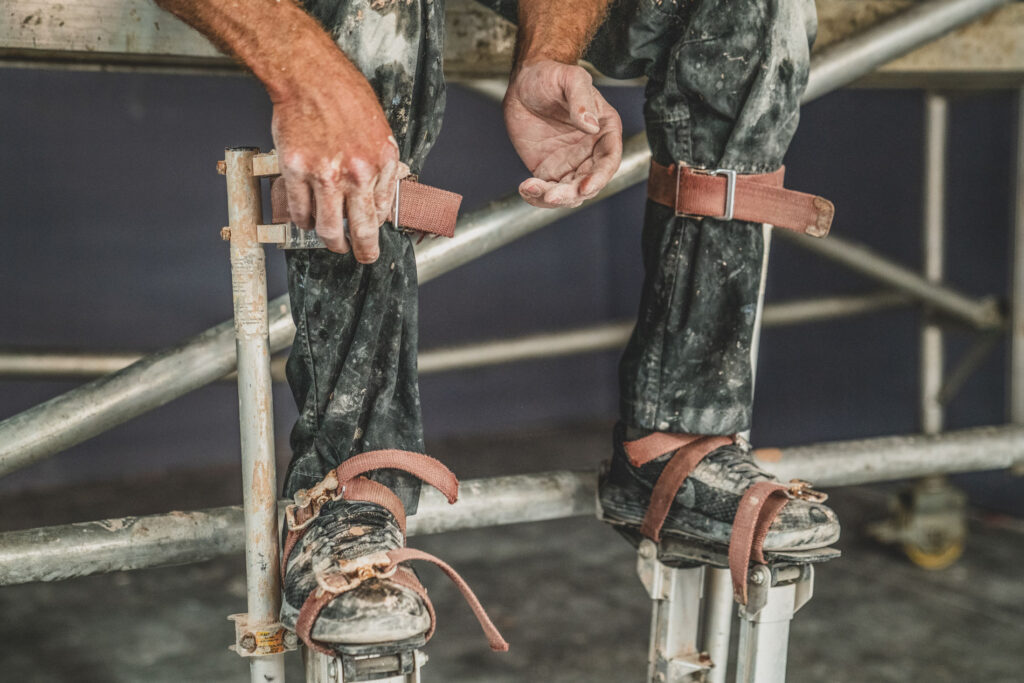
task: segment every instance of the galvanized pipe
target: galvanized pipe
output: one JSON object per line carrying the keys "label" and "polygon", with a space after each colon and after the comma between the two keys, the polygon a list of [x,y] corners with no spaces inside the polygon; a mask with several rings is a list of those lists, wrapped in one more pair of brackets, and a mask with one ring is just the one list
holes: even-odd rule
{"label": "galvanized pipe", "polygon": [[[0,533],[0,585],[59,580],[100,573],[198,562],[224,555],[240,553],[244,550],[243,514],[241,505],[213,509],[104,520]],[[556,519],[594,514],[596,478],[592,472],[555,471],[460,481],[460,500],[452,506],[436,490],[424,488],[416,515],[409,517],[409,535],[421,535],[472,528]],[[278,504],[279,517],[283,517],[285,500]]]}
{"label": "galvanized pipe", "polygon": [[[0,533],[0,585],[67,579],[91,574],[197,562],[242,551],[244,542],[242,507],[233,506],[214,509],[114,519]],[[825,488],[947,473],[1005,469],[1024,462],[1024,426],[997,426],[950,432],[935,436],[909,435],[755,451],[761,465],[784,480],[794,478],[807,479]],[[462,481],[459,503],[449,506],[443,496],[431,489],[424,489],[417,514],[409,518],[410,535],[555,519],[593,514],[597,473],[558,471]],[[277,510],[283,515],[283,501]]]}
{"label": "galvanized pipe", "polygon": [[[279,620],[281,598],[277,501],[276,463],[274,445],[273,402],[270,363],[266,273],[264,249],[257,239],[257,225],[263,221],[259,179],[253,175],[252,159],[260,150],[242,147],[225,149],[226,176],[230,233],[230,254],[238,376],[238,386],[242,471],[248,625],[254,629],[268,629]],[[283,653],[249,658],[251,683],[284,683],[284,657]]]}
{"label": "galvanized pipe", "polygon": [[[621,348],[627,342],[633,326],[633,321],[620,321],[555,332],[425,350],[419,355],[419,374],[423,375],[532,359],[554,357]],[[134,352],[42,351],[23,349],[0,350],[0,379],[62,379],[89,378],[118,371],[143,358],[143,354]],[[878,311],[911,304],[913,300],[908,295],[883,291],[861,295],[823,297],[767,304],[764,309],[763,326],[772,327],[815,322]],[[285,358],[276,355],[271,361],[271,375],[275,382],[285,381],[284,367]],[[234,372],[222,378],[235,380]]]}
{"label": "galvanized pipe", "polygon": [[856,35],[823,49],[813,60],[809,81],[803,97],[805,103],[850,83],[910,51],[980,17],[990,11],[1008,3],[1009,0],[933,0],[913,5],[904,12]]}
{"label": "galvanized pipe", "polygon": [[1019,425],[1024,425],[1024,88],[1018,90],[1017,105],[1017,126],[1015,188],[1013,219],[1013,250],[1011,303],[1012,309],[1010,374],[1010,421]]}
{"label": "galvanized pipe", "polygon": [[[941,285],[944,275],[945,208],[946,186],[946,155],[948,131],[948,101],[945,96],[931,92],[925,95],[924,149],[923,161],[924,175],[922,249],[923,277],[933,285]],[[941,326],[933,321],[931,308],[925,307],[920,335],[919,385],[919,416],[921,432],[933,435],[942,431],[944,419],[944,406],[940,397],[943,388],[944,364],[943,334]]]}
{"label": "galvanized pipe", "polygon": [[[0,422],[0,477],[81,442],[222,377],[236,368],[232,342],[233,324],[228,321],[174,347],[156,353],[115,374],[97,380]],[[932,0],[820,53],[812,61],[810,83],[804,97],[805,102],[839,87],[955,26],[966,23],[990,8],[1002,4],[1002,0]],[[460,220],[459,236],[449,241],[431,240],[418,251],[420,281],[425,281],[574,211],[533,209],[513,195]],[[621,169],[599,198],[643,181],[650,155],[639,134],[626,142]],[[284,349],[295,335],[286,295],[269,302],[270,351]]]}
{"label": "galvanized pipe", "polygon": [[817,444],[777,449],[757,449],[754,453],[760,465],[784,481],[795,478],[808,480],[821,487],[833,487],[921,477],[938,474],[1005,469],[1024,462],[1024,427],[1007,425],[967,429],[934,435],[907,435]]}
{"label": "galvanized pipe", "polygon": [[776,237],[793,243],[807,250],[841,264],[878,282],[905,293],[931,306],[937,311],[960,320],[978,329],[985,330],[997,329],[1005,324],[997,303],[992,297],[977,300],[962,294],[946,286],[930,282],[920,274],[906,267],[896,263],[859,244],[834,236],[823,239],[809,238],[791,231],[780,230],[776,232]]}

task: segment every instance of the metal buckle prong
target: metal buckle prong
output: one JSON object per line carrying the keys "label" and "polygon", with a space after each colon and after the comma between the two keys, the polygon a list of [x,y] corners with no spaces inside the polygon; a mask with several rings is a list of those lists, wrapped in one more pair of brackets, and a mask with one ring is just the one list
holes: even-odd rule
{"label": "metal buckle prong", "polygon": [[733,219],[735,202],[735,197],[737,174],[736,170],[724,169],[717,169],[710,174],[713,175],[720,175],[725,177],[727,182],[725,205],[725,212],[722,216],[712,217],[718,220],[729,221]]}
{"label": "metal buckle prong", "polygon": [[688,166],[678,161],[677,166],[676,181],[675,216],[699,220],[706,218],[728,221],[733,219],[735,203],[737,171],[729,169],[717,169],[713,170],[707,169],[691,168],[692,172],[710,176],[723,176],[726,180],[726,195],[723,215],[717,216],[708,216],[688,214],[678,210],[680,189],[683,175],[682,170]]}
{"label": "metal buckle prong", "polygon": [[390,223],[400,230],[398,220],[398,198],[401,197],[401,178],[394,181],[394,208],[393,215],[394,219]]}

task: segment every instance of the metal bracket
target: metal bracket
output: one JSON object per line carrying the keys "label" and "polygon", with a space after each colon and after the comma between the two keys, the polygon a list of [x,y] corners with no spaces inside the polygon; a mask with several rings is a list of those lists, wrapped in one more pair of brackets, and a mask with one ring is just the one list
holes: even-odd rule
{"label": "metal bracket", "polygon": [[232,614],[227,618],[235,623],[235,644],[228,647],[242,657],[249,657],[279,654],[296,649],[298,644],[297,634],[288,630],[280,623],[265,624],[257,626],[248,624],[248,613]]}
{"label": "metal bracket", "polygon": [[409,650],[387,655],[352,655],[344,654],[334,657],[304,649],[306,683],[357,683],[367,681],[375,681],[379,683],[421,683],[420,673],[422,668],[428,661],[427,655],[420,650]]}

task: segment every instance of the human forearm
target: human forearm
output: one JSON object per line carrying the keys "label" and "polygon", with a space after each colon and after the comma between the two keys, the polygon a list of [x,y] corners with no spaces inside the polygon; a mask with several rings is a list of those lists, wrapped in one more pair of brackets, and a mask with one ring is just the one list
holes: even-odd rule
{"label": "human forearm", "polygon": [[610,0],[564,0],[558,3],[547,0],[519,0],[519,26],[516,51],[516,65],[544,59],[569,64],[576,64],[605,15]]}
{"label": "human forearm", "polygon": [[277,102],[292,96],[299,90],[308,86],[308,81],[325,70],[338,72],[335,76],[359,76],[358,72],[315,20],[290,0],[156,0],[157,4],[176,15],[202,33],[221,49],[239,59],[262,81],[273,101]]}

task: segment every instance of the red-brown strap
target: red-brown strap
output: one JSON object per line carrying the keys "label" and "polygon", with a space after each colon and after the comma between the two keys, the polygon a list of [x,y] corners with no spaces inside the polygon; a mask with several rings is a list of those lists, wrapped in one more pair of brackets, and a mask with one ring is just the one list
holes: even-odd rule
{"label": "red-brown strap", "polygon": [[[393,514],[404,538],[406,531],[406,516],[404,508],[397,496],[386,486],[360,475],[379,469],[399,469],[414,475],[440,491],[450,503],[456,502],[458,495],[458,481],[453,472],[440,462],[428,455],[396,449],[383,449],[363,453],[348,459],[326,476],[335,476],[338,483],[337,493],[346,500],[370,502],[380,505]],[[284,577],[291,553],[308,528],[304,526],[297,529],[289,529],[282,552],[281,573]],[[312,513],[304,514],[295,514],[300,521],[307,521]]]}
{"label": "red-brown strap", "polygon": [[681,433],[656,432],[636,440],[625,442],[623,445],[630,463],[635,467],[640,467],[670,451],[678,449],[698,439],[700,435]]}
{"label": "red-brown strap", "polygon": [[381,449],[362,453],[342,462],[335,470],[338,481],[344,486],[346,482],[358,476],[377,469],[399,469],[415,476],[444,494],[449,503],[454,503],[458,496],[458,481],[453,472],[439,461],[425,454],[395,449]]}
{"label": "red-brown strap", "polygon": [[296,623],[296,635],[311,649],[323,654],[333,657],[335,653],[325,645],[312,638],[312,630],[315,623],[324,607],[338,595],[318,587],[310,594],[300,610]]}
{"label": "red-brown strap", "polygon": [[[784,166],[771,173],[761,174],[736,174],[732,217],[738,220],[769,224],[817,237],[823,237],[828,234],[835,211],[833,203],[821,197],[783,188]],[[648,196],[651,200],[674,209],[677,215],[718,217],[726,214],[729,180],[726,176],[680,164],[666,167],[652,161],[648,184]]]}
{"label": "red-brown strap", "polygon": [[[481,626],[493,651],[507,651],[509,646],[491,620],[470,587],[451,566],[431,554],[416,549],[402,548],[388,551],[387,555],[390,559],[393,567],[407,561],[420,560],[429,562],[439,567],[453,582],[466,600]],[[318,585],[307,598],[300,610],[296,625],[296,634],[307,646],[316,651],[333,656],[332,650],[326,645],[312,638],[312,630],[323,609],[340,594],[325,590]],[[413,591],[423,600],[430,618],[430,626],[425,636],[428,641],[436,629],[436,613],[425,589],[409,567],[397,566],[394,574],[381,580],[392,580],[397,584]]]}
{"label": "red-brown strap", "polygon": [[741,604],[747,604],[747,576],[751,560],[759,564],[764,564],[763,545],[769,529],[780,511],[791,498],[789,487],[772,481],[762,481],[756,483],[747,490],[742,497],[734,520],[729,548],[729,562],[735,599]]}
{"label": "red-brown strap", "polygon": [[640,531],[645,536],[659,542],[662,529],[676,495],[687,478],[707,455],[719,448],[734,442],[734,438],[730,436],[702,436],[688,442],[677,450],[665,467],[654,486]]}
{"label": "red-brown strap", "polygon": [[[398,193],[398,227],[405,229],[447,237],[453,237],[462,199],[461,195],[417,182],[407,177],[399,182]],[[283,178],[279,177],[272,180],[271,189],[272,219],[276,224],[290,221],[287,196]],[[394,221],[394,207],[387,216],[389,221]]]}
{"label": "red-brown strap", "polygon": [[387,552],[389,557],[396,563],[412,560],[420,560],[429,562],[440,568],[455,584],[471,608],[486,636],[491,649],[497,651],[507,651],[510,647],[488,616],[472,590],[451,566],[431,554],[413,548],[403,548]]}

